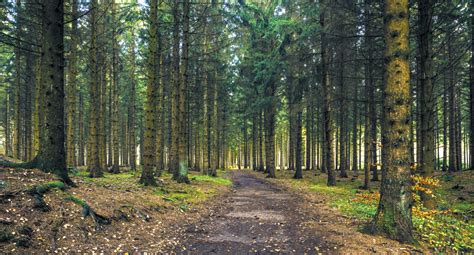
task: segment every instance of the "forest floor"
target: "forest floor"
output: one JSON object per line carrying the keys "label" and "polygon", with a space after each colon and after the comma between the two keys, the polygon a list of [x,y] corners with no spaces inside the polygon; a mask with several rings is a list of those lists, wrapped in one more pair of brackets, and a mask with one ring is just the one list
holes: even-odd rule
{"label": "forest floor", "polygon": [[[148,251],[183,254],[318,254],[417,253],[427,249],[404,245],[383,237],[365,234],[360,231],[372,211],[372,207],[353,208],[357,203],[352,200],[358,194],[357,187],[360,181],[354,178],[339,180],[338,187],[327,188],[324,184],[324,178],[305,171],[305,180],[292,180],[290,171],[278,171],[279,179],[266,179],[263,174],[245,170],[218,171],[218,178],[205,176],[195,172],[190,172],[191,185],[178,184],[171,180],[171,176],[166,172],[159,179],[160,187],[144,187],[138,184],[139,173],[125,172],[118,174],[107,174],[102,178],[89,178],[84,168],[71,172],[72,178],[79,187],[65,188],[53,175],[34,170],[0,168],[0,254],[69,253],[99,252],[110,253],[131,253]],[[467,211],[472,205],[472,188],[462,177],[449,183],[445,190],[450,194],[453,185],[458,187],[455,194],[459,197],[464,196],[463,206]]]}
{"label": "forest floor", "polygon": [[358,232],[357,225],[348,217],[343,216],[335,209],[325,205],[325,197],[299,194],[273,180],[265,179],[262,175],[248,171],[231,171],[234,184],[233,191],[213,206],[210,214],[196,222],[192,222],[182,229],[182,233],[178,235],[178,245],[172,247],[172,252],[180,254],[186,253],[195,254],[347,254],[368,254],[372,253],[395,254],[405,254],[419,252],[415,248],[378,236],[369,235]]}

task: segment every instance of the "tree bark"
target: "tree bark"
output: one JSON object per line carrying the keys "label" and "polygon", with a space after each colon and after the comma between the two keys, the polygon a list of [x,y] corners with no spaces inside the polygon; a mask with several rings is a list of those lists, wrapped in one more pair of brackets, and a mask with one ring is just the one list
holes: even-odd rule
{"label": "tree bark", "polygon": [[91,30],[90,57],[90,72],[91,76],[90,81],[90,93],[91,103],[89,115],[89,135],[88,158],[88,168],[90,177],[103,177],[103,169],[101,169],[100,160],[99,142],[100,138],[99,133],[100,115],[99,111],[100,109],[99,86],[99,78],[97,58],[98,51],[97,44],[97,13],[98,5],[97,0],[92,0],[90,8]]}
{"label": "tree bark", "polygon": [[[421,154],[418,168],[421,172],[422,176],[427,177],[432,177],[435,167],[435,127],[434,125],[436,109],[435,107],[436,103],[435,99],[432,68],[432,27],[433,5],[433,0],[418,0],[419,25],[419,36],[418,46],[419,54],[419,68],[420,104],[421,109],[420,114],[420,135],[421,141],[417,141],[421,147]],[[433,209],[435,205],[432,195],[421,192],[421,196],[424,206],[429,209]]]}
{"label": "tree bark", "polygon": [[[182,76],[178,83],[175,80],[175,85],[179,85],[178,128],[179,132],[178,158],[179,166],[173,174],[173,178],[179,183],[189,183],[188,175],[187,140],[187,131],[186,127],[187,115],[186,109],[187,97],[187,84],[189,81],[188,73],[189,53],[189,40],[190,0],[183,0],[183,42],[181,59],[182,65],[180,76]],[[177,11],[177,6],[175,12],[175,19],[178,18]]]}
{"label": "tree bark", "polygon": [[143,141],[143,160],[142,173],[139,182],[146,186],[156,186],[157,184],[154,176],[155,156],[155,124],[155,120],[156,96],[155,87],[158,79],[156,75],[158,66],[157,59],[158,37],[158,0],[150,0],[150,33],[148,63],[147,68],[149,80],[148,80],[146,93],[147,99],[145,107],[145,127]]}
{"label": "tree bark", "polygon": [[322,7],[320,15],[320,24],[323,30],[321,33],[321,55],[322,77],[323,113],[324,144],[324,168],[328,174],[327,186],[336,186],[336,179],[334,167],[334,153],[333,148],[334,140],[334,124],[333,122],[331,104],[332,90],[328,73],[329,69],[329,57],[327,37],[326,33],[328,33],[327,10],[328,6],[326,0],[320,0],[321,7]]}
{"label": "tree bark", "polygon": [[384,13],[384,34],[386,46],[384,57],[385,61],[385,78],[383,108],[384,116],[382,138],[383,143],[382,150],[383,174],[380,192],[381,197],[377,211],[373,221],[372,229],[387,234],[390,238],[409,243],[414,243],[411,209],[412,205],[409,144],[410,140],[409,133],[411,117],[410,104],[410,87],[409,83],[410,77],[408,36],[409,32],[408,9],[408,0],[385,0]]}
{"label": "tree bark", "polygon": [[44,27],[44,56],[44,68],[45,70],[43,83],[47,84],[45,92],[43,96],[46,104],[44,109],[45,119],[43,130],[44,139],[41,139],[40,150],[38,154],[33,161],[35,167],[47,172],[52,172],[59,176],[66,184],[73,184],[68,175],[66,164],[65,138],[64,111],[64,8],[62,0],[51,0],[43,3],[44,7],[42,15]]}

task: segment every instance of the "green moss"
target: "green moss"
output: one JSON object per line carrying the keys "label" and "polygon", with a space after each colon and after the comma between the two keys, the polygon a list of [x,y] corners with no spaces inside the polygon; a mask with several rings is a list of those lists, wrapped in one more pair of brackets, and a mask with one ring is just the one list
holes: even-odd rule
{"label": "green moss", "polygon": [[223,186],[228,186],[232,185],[232,181],[228,179],[220,177],[213,177],[206,175],[199,175],[192,177],[192,180],[195,181],[209,182],[215,184]]}
{"label": "green moss", "polygon": [[57,188],[61,190],[63,190],[65,189],[65,185],[63,182],[59,181],[52,181],[44,184],[40,184],[33,187],[32,190],[39,194],[43,194],[51,190],[52,189]]}
{"label": "green moss", "polygon": [[66,197],[66,200],[70,201],[74,203],[83,207],[83,208],[88,207],[90,206],[83,200],[72,195],[68,195],[70,196]]}
{"label": "green moss", "polygon": [[338,209],[343,213],[350,216],[367,221],[371,219],[375,216],[377,208],[377,204],[365,204],[351,201],[348,199],[339,199],[330,203],[331,206],[336,208]]}
{"label": "green moss", "polygon": [[7,230],[9,229],[0,229],[0,243],[3,242],[7,242],[13,239],[15,237],[10,233],[12,232]]}

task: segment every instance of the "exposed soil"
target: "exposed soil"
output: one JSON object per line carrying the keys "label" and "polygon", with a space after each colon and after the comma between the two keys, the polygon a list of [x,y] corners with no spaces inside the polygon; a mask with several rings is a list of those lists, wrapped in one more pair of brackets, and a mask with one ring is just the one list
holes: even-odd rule
{"label": "exposed soil", "polygon": [[275,182],[271,182],[251,172],[239,171],[232,171],[234,186],[232,192],[209,208],[209,214],[197,221],[189,223],[175,232],[177,245],[168,246],[169,251],[181,254],[324,254],[365,254],[372,253],[397,254],[416,253],[416,249],[379,236],[374,236],[361,233],[357,230],[359,226],[349,218],[342,216],[335,210],[324,205],[324,199],[305,194],[296,194]]}

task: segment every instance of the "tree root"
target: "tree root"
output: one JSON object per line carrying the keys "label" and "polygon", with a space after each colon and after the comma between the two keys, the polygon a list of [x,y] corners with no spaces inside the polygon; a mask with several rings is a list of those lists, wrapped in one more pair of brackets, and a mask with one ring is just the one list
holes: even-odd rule
{"label": "tree root", "polygon": [[119,208],[114,210],[114,214],[113,218],[117,220],[121,220],[130,221],[132,220],[132,215],[136,215],[137,217],[141,219],[145,222],[150,222],[152,218],[146,213],[139,209],[132,206],[130,206],[124,205]]}
{"label": "tree root", "polygon": [[96,228],[100,228],[103,225],[108,225],[112,222],[111,221],[108,217],[101,215],[97,213],[84,201],[71,195],[66,199],[76,204],[81,206],[83,209],[82,213],[84,218],[90,216],[93,220],[96,226]]}

